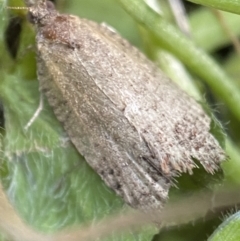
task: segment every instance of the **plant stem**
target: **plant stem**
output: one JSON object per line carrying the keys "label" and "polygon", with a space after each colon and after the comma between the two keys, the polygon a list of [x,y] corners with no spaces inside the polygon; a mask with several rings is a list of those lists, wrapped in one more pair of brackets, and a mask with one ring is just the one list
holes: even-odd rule
{"label": "plant stem", "polygon": [[216,0],[187,0],[194,3],[203,5],[214,8],[221,10],[238,14],[240,14],[240,1],[238,0],[220,0],[222,1]]}
{"label": "plant stem", "polygon": [[137,0],[118,0],[131,15],[141,24],[151,31],[158,39],[160,43],[165,48],[176,56],[187,66],[207,83],[218,97],[223,100],[229,109],[233,112],[236,117],[240,120],[240,110],[239,106],[240,100],[240,91],[238,87],[231,78],[229,78],[219,65],[207,54],[176,28],[159,15],[150,9],[143,1]]}

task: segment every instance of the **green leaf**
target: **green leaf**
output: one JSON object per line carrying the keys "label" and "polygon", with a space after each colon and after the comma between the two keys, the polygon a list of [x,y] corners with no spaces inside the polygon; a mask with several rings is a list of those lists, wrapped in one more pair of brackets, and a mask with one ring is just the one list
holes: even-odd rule
{"label": "green leaf", "polygon": [[209,241],[239,241],[240,239],[240,212],[238,212],[226,219],[214,232],[208,240]]}

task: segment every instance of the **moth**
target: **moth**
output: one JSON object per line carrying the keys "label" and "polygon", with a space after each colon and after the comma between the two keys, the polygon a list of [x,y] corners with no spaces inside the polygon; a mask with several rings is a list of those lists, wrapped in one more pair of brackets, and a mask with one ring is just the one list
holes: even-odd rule
{"label": "moth", "polygon": [[71,141],[93,169],[99,174],[106,184],[124,199],[126,203],[133,207],[141,210],[160,209],[163,205],[168,196],[168,191],[172,183],[173,177],[180,173],[185,172],[192,173],[192,169],[197,166],[193,159],[197,159],[208,172],[212,173],[219,168],[219,164],[225,159],[225,154],[216,139],[209,133],[211,119],[206,115],[201,106],[184,92],[138,50],[116,33],[110,30],[105,26],[86,19],[82,19],[72,15],[66,15],[58,13],[51,2],[42,0],[29,8],[30,21],[36,26],[37,63],[38,77],[41,91],[45,94],[57,118],[63,125]]}

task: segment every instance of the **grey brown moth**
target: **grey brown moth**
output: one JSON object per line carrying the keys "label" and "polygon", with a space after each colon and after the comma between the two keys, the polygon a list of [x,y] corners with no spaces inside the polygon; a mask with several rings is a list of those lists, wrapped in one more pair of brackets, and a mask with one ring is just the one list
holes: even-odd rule
{"label": "grey brown moth", "polygon": [[36,39],[38,56],[37,60],[40,88],[45,94],[57,117],[64,127],[70,139],[89,164],[113,190],[123,198],[132,207],[144,210],[161,208],[168,195],[168,191],[171,185],[171,181],[177,173],[186,172],[192,173],[192,169],[196,166],[193,158],[198,160],[208,172],[213,173],[225,158],[224,152],[214,137],[209,133],[211,120],[204,112],[200,105],[180,89],[140,52],[117,34],[105,27],[89,20],[83,19],[70,15],[59,14],[49,1],[39,1],[37,5],[29,8],[30,20],[36,25],[37,33]]}

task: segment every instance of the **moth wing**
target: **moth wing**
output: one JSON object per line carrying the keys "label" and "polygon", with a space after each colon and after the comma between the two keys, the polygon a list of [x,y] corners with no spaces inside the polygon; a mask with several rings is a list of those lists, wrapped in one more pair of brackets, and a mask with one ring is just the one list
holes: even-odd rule
{"label": "moth wing", "polygon": [[[47,96],[49,102],[58,118],[63,124],[71,140],[79,151],[109,186],[124,198],[131,206],[143,209],[161,207],[167,196],[171,178],[178,172],[191,172],[196,165],[192,158],[198,159],[208,172],[213,172],[225,157],[224,153],[215,138],[209,133],[210,125],[210,118],[205,114],[200,105],[188,96],[173,83],[153,64],[141,53],[116,34],[90,21],[73,17],[69,21],[57,26],[51,25],[44,29],[40,30],[37,40],[39,57],[38,64],[40,86]],[[51,29],[55,31],[51,38],[43,38]],[[65,24],[69,25],[67,33]],[[64,15],[60,15],[63,20]]]}
{"label": "moth wing", "polygon": [[[85,67],[87,71],[101,91],[114,103],[119,110],[122,110],[129,123],[134,127],[149,148],[151,155],[146,158],[153,166],[168,176],[174,170],[182,172],[191,172],[196,165],[193,159],[197,159],[208,172],[212,173],[219,167],[219,163],[227,157],[217,141],[210,132],[210,126],[211,120],[196,101],[190,97],[174,83],[170,80],[151,62],[139,51],[116,33],[103,26],[87,20],[80,20],[82,25],[77,32],[79,33],[77,38],[81,40],[79,46],[82,46],[83,56],[88,56],[87,59],[82,56],[80,61]],[[86,40],[84,37],[88,33]]]}
{"label": "moth wing", "polygon": [[89,164],[102,178],[108,186],[115,190],[127,203],[136,208],[143,209],[161,208],[167,197],[170,184],[170,180],[164,177],[149,163],[143,158],[149,151],[145,143],[141,138],[136,130],[128,121],[121,110],[119,110],[116,106],[95,83],[83,65],[79,64],[79,60],[76,56],[75,50],[65,51],[62,47],[60,51],[55,51],[55,46],[46,42],[38,44],[38,76],[41,90],[44,92],[58,119],[63,123],[64,127],[73,143]]}

